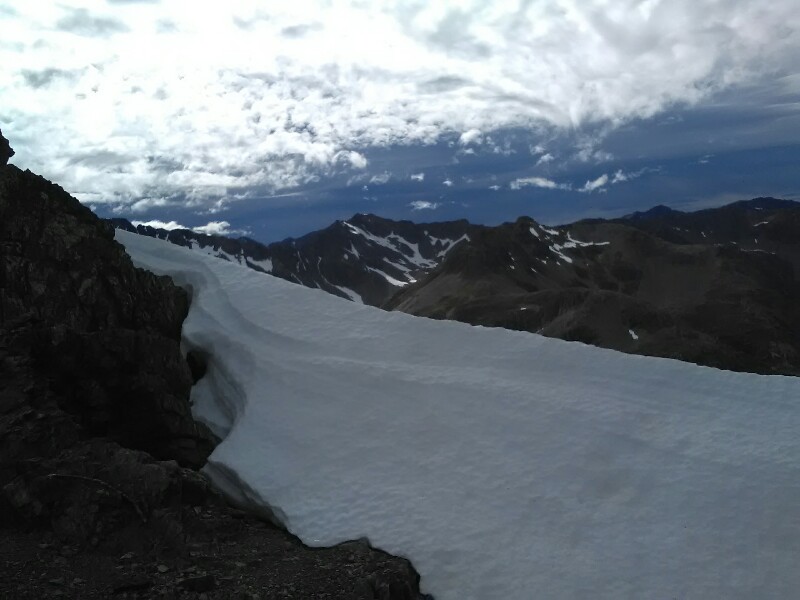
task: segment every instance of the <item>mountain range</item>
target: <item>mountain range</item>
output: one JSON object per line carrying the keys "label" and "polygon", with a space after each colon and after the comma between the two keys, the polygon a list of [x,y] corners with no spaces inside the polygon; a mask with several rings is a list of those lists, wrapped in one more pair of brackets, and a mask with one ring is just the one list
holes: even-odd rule
{"label": "mountain range", "polygon": [[798,375],[800,368],[800,203],[773,198],[757,198],[706,210],[686,213],[661,206],[613,220],[592,219],[550,228],[527,217],[493,227],[471,224],[466,221],[415,224],[361,213],[304,236],[266,245],[245,237],[237,239],[182,230],[161,230],[114,218],[114,227],[156,237],[354,301],[422,316],[532,332],[637,354],[667,357],[735,371]]}

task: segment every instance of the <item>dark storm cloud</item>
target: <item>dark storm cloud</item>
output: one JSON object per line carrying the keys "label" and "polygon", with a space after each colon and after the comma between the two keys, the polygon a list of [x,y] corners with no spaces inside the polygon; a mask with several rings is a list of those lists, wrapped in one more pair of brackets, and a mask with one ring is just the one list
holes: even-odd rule
{"label": "dark storm cloud", "polygon": [[93,16],[85,9],[71,9],[69,15],[62,18],[57,22],[56,27],[59,30],[87,37],[107,37],[117,33],[125,32],[129,30],[127,26],[122,22],[113,18]]}
{"label": "dark storm cloud", "polygon": [[154,156],[152,155],[147,157],[147,162],[153,170],[162,173],[168,173],[185,170],[185,165],[181,162],[172,158],[164,156]]}
{"label": "dark storm cloud", "polygon": [[22,75],[27,85],[36,89],[46,87],[56,81],[60,80],[75,81],[80,75],[81,71],[74,71],[51,68],[40,70],[39,71],[29,70],[22,71]]}
{"label": "dark storm cloud", "polygon": [[98,168],[110,172],[118,171],[137,160],[136,156],[105,150],[97,150],[95,151],[83,152],[70,158],[69,165],[83,165]]}

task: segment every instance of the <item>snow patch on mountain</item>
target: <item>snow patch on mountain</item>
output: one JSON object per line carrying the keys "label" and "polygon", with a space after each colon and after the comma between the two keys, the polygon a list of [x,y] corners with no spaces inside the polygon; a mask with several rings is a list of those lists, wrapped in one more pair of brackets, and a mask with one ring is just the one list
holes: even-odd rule
{"label": "snow patch on mountain", "polygon": [[257,270],[261,270],[266,273],[271,273],[274,267],[272,259],[268,258],[263,260],[258,260],[251,258],[247,258],[246,262],[251,268],[255,268]]}
{"label": "snow patch on mountain", "polygon": [[563,260],[568,263],[573,264],[573,259],[567,255],[563,253],[563,249],[567,246],[558,244],[552,244],[549,248],[550,251],[555,254],[559,257],[559,259]]}
{"label": "snow patch on mountain", "polygon": [[375,273],[379,275],[392,285],[397,287],[401,287],[405,286],[409,284],[409,282],[401,281],[394,278],[383,271],[373,267],[365,266],[365,269]]}
{"label": "snow patch on mountain", "polygon": [[369,232],[346,221],[342,223],[353,233],[360,236],[373,243],[386,248],[395,252],[397,251],[396,246],[391,243],[387,238],[377,236]]}
{"label": "snow patch on mountain", "polygon": [[470,242],[470,238],[467,233],[456,239],[450,239],[438,238],[426,233],[432,245],[435,249],[439,244],[442,248],[437,253],[437,257],[441,258],[445,256],[460,243],[464,241]]}

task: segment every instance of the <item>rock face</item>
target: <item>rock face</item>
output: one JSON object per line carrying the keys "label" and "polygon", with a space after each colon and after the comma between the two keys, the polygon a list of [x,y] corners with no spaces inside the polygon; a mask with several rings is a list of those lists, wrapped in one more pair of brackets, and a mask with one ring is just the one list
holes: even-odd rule
{"label": "rock face", "polygon": [[186,293],[170,281],[134,267],[108,225],[55,184],[6,164],[8,142],[0,135],[3,160],[0,169],[0,529],[4,542],[0,551],[0,597],[28,598],[61,597],[106,598],[125,593],[136,597],[174,597],[186,593],[211,593],[215,598],[302,597],[417,599],[419,577],[407,561],[381,553],[360,542],[312,552],[284,531],[230,507],[195,468],[201,467],[217,442],[209,430],[192,419],[188,397],[194,376],[180,350],[180,331],[190,303]]}
{"label": "rock face", "polygon": [[1,129],[0,132],[0,166],[4,166],[7,165],[9,159],[14,156],[15,152],[11,148],[9,142],[3,137]]}
{"label": "rock face", "polygon": [[30,356],[38,381],[48,381],[64,410],[76,418],[89,434],[107,436],[126,446],[148,452],[157,458],[173,458],[185,466],[200,467],[216,443],[208,430],[192,420],[188,398],[193,379],[180,351],[180,329],[188,310],[187,294],[168,280],[135,268],[121,246],[114,241],[112,229],[60,188],[35,175],[7,165],[0,179],[0,238],[3,252],[0,267],[0,325],[6,345]]}

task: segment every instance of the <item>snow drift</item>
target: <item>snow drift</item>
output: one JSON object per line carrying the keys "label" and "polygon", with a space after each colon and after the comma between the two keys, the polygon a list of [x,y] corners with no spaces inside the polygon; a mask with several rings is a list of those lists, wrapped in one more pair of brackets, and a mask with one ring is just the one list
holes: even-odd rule
{"label": "snow drift", "polygon": [[422,576],[423,589],[441,599],[612,598],[780,598],[800,595],[800,379],[726,372],[663,359],[634,356],[524,333],[427,320],[359,305],[150,238],[117,232],[137,265],[171,277],[193,291],[192,309],[184,325],[185,344],[210,353],[209,373],[194,389],[195,414],[225,437],[210,459],[209,474],[241,501],[268,507],[309,545],[327,545],[362,536],[388,552],[409,557]]}

